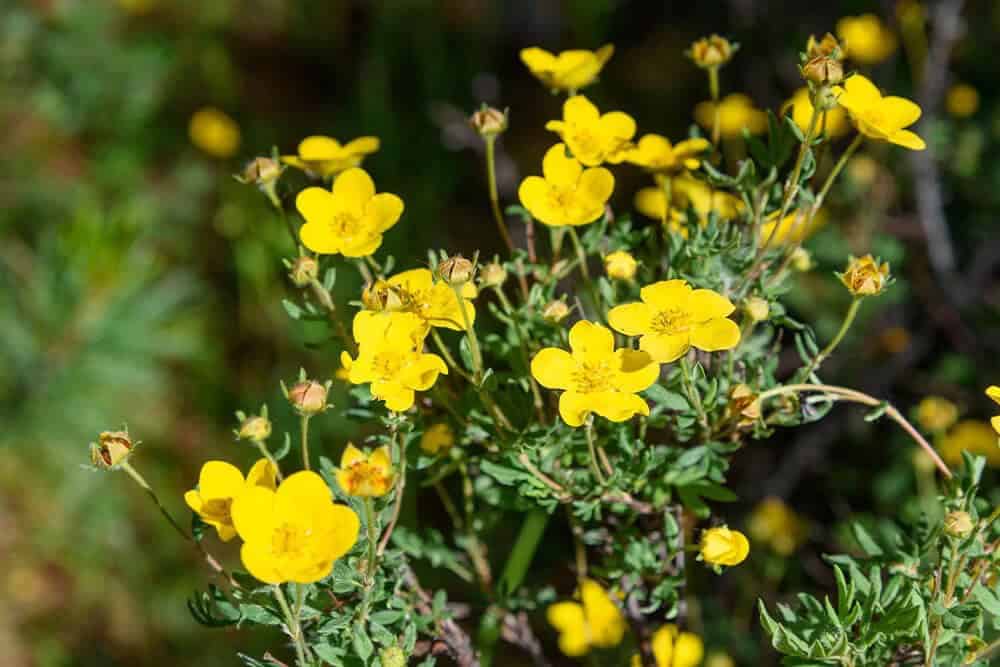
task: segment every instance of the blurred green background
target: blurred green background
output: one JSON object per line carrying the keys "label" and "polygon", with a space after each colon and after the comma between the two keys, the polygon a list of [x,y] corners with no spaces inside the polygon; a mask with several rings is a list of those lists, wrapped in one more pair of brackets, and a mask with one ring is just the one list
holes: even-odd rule
{"label": "blurred green background", "polygon": [[[483,0],[364,2],[256,0],[0,0],[0,332],[0,592],[0,653],[6,666],[236,664],[236,648],[259,654],[279,638],[201,628],[189,617],[184,599],[208,578],[202,565],[125,478],[85,470],[88,440],[125,423],[141,443],[136,463],[179,516],[202,461],[215,457],[247,463],[255,454],[232,437],[233,411],[268,404],[280,425],[290,420],[277,385],[301,368],[331,378],[339,363],[326,333],[289,320],[280,303],[292,291],[278,259],[295,251],[263,196],[231,178],[247,160],[277,147],[287,154],[308,134],[380,136],[383,148],[364,163],[382,188],[402,195],[408,211],[382,247],[407,268],[425,261],[425,247],[488,255],[501,249],[488,211],[479,141],[464,121],[482,101],[511,109],[511,129],[503,139],[499,179],[503,202],[513,203],[519,178],[537,171],[541,155],[553,139],[542,127],[561,107],[522,67],[517,52],[524,47],[591,48],[613,41],[617,49],[599,84],[586,92],[602,107],[628,110],[642,131],[684,136],[695,104],[706,97],[705,80],[682,53],[700,35],[720,31],[743,46],[722,77],[724,91],[743,90],[761,107],[775,109],[800,85],[796,55],[808,34],[832,30],[839,16],[873,11],[899,30],[895,2],[796,3],[737,0],[715,3],[663,3],[593,0],[487,2]],[[877,162],[858,162],[834,197],[830,224],[809,244],[819,265],[787,299],[797,318],[813,323],[824,341],[835,331],[848,298],[830,274],[852,253],[875,252],[892,262],[899,281],[879,303],[865,305],[861,322],[824,374],[911,407],[926,393],[955,400],[965,417],[981,421],[991,412],[981,388],[1000,381],[1000,240],[1000,94],[997,90],[1000,4],[985,0],[965,3],[956,40],[943,46],[942,83],[921,129],[931,147],[924,163],[881,145],[869,150]],[[689,623],[742,664],[766,664],[752,612],[755,596],[831,585],[819,554],[842,547],[837,527],[852,516],[919,512],[923,485],[905,439],[843,407],[824,422],[757,444],[736,462],[733,483],[743,502],[724,509],[734,526],[765,495],[780,496],[813,527],[795,561],[766,551],[723,578],[694,582],[693,591],[711,592]],[[190,143],[188,119],[204,106],[221,109],[238,123],[242,141],[232,157],[211,157]],[[920,99],[908,43],[870,73],[882,87]],[[318,421],[321,454],[333,455],[360,428],[334,410]],[[947,89],[961,81],[980,94],[973,113],[948,114]],[[613,204],[624,213],[642,181],[637,171],[622,171]],[[913,175],[930,164],[941,207],[921,209],[914,193],[928,191]],[[361,281],[348,269],[337,282],[340,303],[357,297]],[[927,37],[932,60],[938,32],[931,10]],[[933,259],[943,246],[954,252],[954,268]],[[332,402],[345,405],[344,387],[338,386]],[[212,547],[234,563],[232,548]]]}

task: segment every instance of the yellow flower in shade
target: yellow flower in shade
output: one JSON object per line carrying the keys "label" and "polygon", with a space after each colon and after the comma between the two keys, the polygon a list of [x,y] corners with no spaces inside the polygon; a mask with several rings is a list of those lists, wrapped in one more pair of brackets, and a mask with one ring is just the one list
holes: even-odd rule
{"label": "yellow flower in shade", "polygon": [[761,227],[761,239],[765,241],[773,238],[772,243],[795,243],[803,241],[811,236],[826,223],[826,212],[822,209],[815,213],[807,224],[806,217],[809,212],[805,210],[789,212],[778,224],[778,216],[780,211],[776,210],[767,216]]}
{"label": "yellow flower in shade", "polygon": [[[721,136],[728,139],[741,137],[745,128],[752,134],[758,134],[765,131],[767,127],[767,117],[765,112],[754,107],[750,98],[743,94],[736,93],[725,96],[719,103],[719,131]],[[704,101],[697,105],[694,112],[695,118],[699,125],[708,130],[713,127],[715,112],[715,104],[710,101]]]}
{"label": "yellow flower in shade", "polygon": [[985,457],[990,467],[1000,467],[1000,445],[998,439],[1000,420],[993,418],[993,428],[987,423],[975,420],[962,420],[938,440],[938,448],[943,459],[950,465],[959,465],[962,461],[962,452],[967,451],[972,454]]}
{"label": "yellow flower in shade", "polygon": [[418,316],[411,313],[376,313],[361,310],[354,318],[353,335],[359,346],[358,358],[352,358],[346,351],[341,354],[341,363],[350,369],[349,381],[353,384],[370,383],[371,394],[378,400],[384,401],[388,409],[399,412],[409,409],[415,401],[415,392],[430,389],[439,375],[449,373],[446,364],[439,356],[423,352],[423,343],[428,327]]}
{"label": "yellow flower in shade", "polygon": [[[792,119],[804,134],[807,130],[814,110],[809,95],[808,89],[804,87],[797,90],[793,95],[781,108],[782,115],[790,111]],[[840,137],[846,134],[850,127],[846,113],[841,107],[835,107],[826,111],[825,126],[822,114],[817,121],[815,132],[825,131],[826,136],[832,139]]]}
{"label": "yellow flower in shade", "polygon": [[646,134],[641,138],[633,149],[626,156],[627,161],[654,173],[661,174],[674,174],[689,170],[697,169],[701,163],[701,157],[711,146],[710,142],[703,138],[694,138],[681,141],[674,145],[666,137],[655,134]]}
{"label": "yellow flower in shade", "polygon": [[[731,220],[739,216],[743,209],[742,201],[731,194],[713,189],[705,183],[688,175],[681,175],[671,179],[671,212],[670,225],[673,231],[680,231],[685,237],[687,233],[684,227],[687,219],[685,213],[689,207],[693,209],[701,225],[707,224],[710,213],[714,211],[721,221]],[[662,177],[657,177],[661,185],[642,189],[637,192],[634,204],[639,212],[651,218],[662,220],[666,203],[666,194],[662,185]]]}
{"label": "yellow flower in shade", "polygon": [[702,639],[696,634],[679,630],[675,624],[666,624],[654,632],[651,643],[653,653],[657,667],[697,667],[702,661],[704,654],[704,645]]}
{"label": "yellow flower in shade", "polygon": [[241,140],[240,127],[232,118],[220,110],[212,107],[201,108],[193,114],[189,122],[189,137],[195,146],[211,156],[222,159],[233,157],[239,148]]}
{"label": "yellow flower in shade", "polygon": [[801,518],[779,498],[770,497],[759,503],[751,513],[748,526],[748,532],[754,540],[768,545],[778,554],[786,557],[791,555],[804,542],[808,535],[807,526]]}
{"label": "yellow flower in shade", "polygon": [[949,88],[946,96],[945,105],[949,114],[958,118],[965,118],[975,114],[979,108],[980,102],[980,97],[978,91],[973,87],[967,84],[955,84]]}
{"label": "yellow flower in shade", "polygon": [[389,493],[395,481],[395,471],[392,464],[391,455],[387,446],[379,447],[367,455],[349,442],[342,455],[340,467],[336,472],[337,483],[345,494],[357,497],[379,497]]}
{"label": "yellow flower in shade", "polygon": [[608,313],[608,321],[615,330],[630,336],[640,336],[640,350],[647,352],[658,362],[667,363],[677,360],[692,347],[709,352],[730,349],[736,346],[740,339],[740,329],[728,316],[736,309],[727,298],[709,289],[693,289],[684,279],[656,282],[641,289],[641,301],[617,306]]}
{"label": "yellow flower in shade", "polygon": [[570,601],[560,602],[550,605],[547,610],[547,620],[559,633],[558,647],[568,657],[578,657],[588,654],[592,648],[611,648],[617,646],[623,639],[627,625],[621,612],[609,595],[595,580],[583,579],[580,584],[579,594],[580,602]]}
{"label": "yellow flower in shade", "polygon": [[220,461],[208,461],[202,466],[197,490],[188,490],[184,496],[184,500],[191,510],[198,514],[203,522],[215,528],[220,540],[229,541],[236,535],[231,512],[231,508],[235,499],[248,487],[257,486],[272,490],[276,488],[277,469],[266,459],[261,459],[254,464],[245,478],[238,468],[226,462]]}
{"label": "yellow flower in shade", "polygon": [[330,489],[319,475],[310,471],[300,471],[286,478],[276,490],[260,486],[250,487],[235,499],[232,506],[232,516],[236,531],[244,542],[240,558],[250,574],[262,582],[272,584],[288,582],[313,583],[329,575],[335,560],[347,553],[357,541],[360,525],[357,515],[347,506],[333,502]]}
{"label": "yellow flower in shade", "polygon": [[309,136],[299,143],[296,155],[281,156],[282,161],[301,170],[327,178],[353,167],[359,167],[366,156],[379,151],[380,140],[373,136],[360,137],[342,145],[336,139],[325,136]]}
{"label": "yellow flower in shade", "polygon": [[566,155],[565,145],[561,143],[550,148],[545,154],[542,166],[544,177],[530,176],[524,179],[520,185],[518,194],[522,204],[537,220],[549,226],[582,225],[592,222],[601,216],[614,188],[614,178],[610,171],[602,167],[584,169],[578,160]]}
{"label": "yellow flower in shade", "polygon": [[638,263],[632,255],[625,251],[620,250],[608,254],[604,259],[606,273],[611,278],[616,280],[629,281],[633,280],[637,271]]}
{"label": "yellow flower in shade", "polygon": [[451,449],[455,442],[455,436],[453,431],[448,423],[442,422],[430,426],[424,431],[421,437],[420,444],[421,450],[430,455],[444,454]]}
{"label": "yellow flower in shade", "polygon": [[839,20],[836,27],[837,34],[848,57],[858,63],[867,65],[880,63],[887,58],[895,51],[897,44],[896,36],[885,25],[878,16],[869,13],[858,16],[846,17]]}
{"label": "yellow flower in shade", "polygon": [[[1000,387],[994,385],[987,388],[986,395],[1000,405]],[[994,429],[1000,434],[1000,416],[996,416],[991,419],[991,423]]]}
{"label": "yellow flower in shade", "polygon": [[[436,282],[430,269],[419,268],[399,273],[385,280],[380,280],[364,290],[362,300],[367,310],[386,312],[407,312],[415,314],[431,326],[462,331],[466,328],[457,297],[453,288],[443,281]],[[467,282],[461,288],[462,300],[469,323],[474,324],[476,312],[472,299],[477,296],[477,290],[473,283]]]}
{"label": "yellow flower in shade", "polygon": [[622,162],[632,146],[631,141],[636,131],[636,124],[633,118],[624,112],[616,111],[601,114],[596,106],[582,95],[575,95],[565,101],[563,109],[563,119],[550,121],[545,125],[546,129],[558,134],[577,160],[586,166],[597,166],[605,162],[616,164]]}
{"label": "yellow flower in shade", "polygon": [[372,254],[381,245],[383,232],[395,225],[404,210],[403,202],[398,196],[388,193],[376,194],[374,182],[365,171],[359,168],[351,168],[340,174],[334,182],[331,191],[318,187],[309,187],[299,193],[296,199],[296,207],[306,221],[299,231],[303,245],[314,252],[321,254],[342,254],[347,257],[362,257]]}
{"label": "yellow flower in shade", "polygon": [[573,427],[581,426],[592,412],[615,422],[623,422],[636,414],[649,415],[649,406],[638,394],[655,383],[659,374],[659,366],[648,353],[624,348],[615,350],[613,333],[604,326],[586,321],[580,321],[573,326],[569,334],[570,352],[557,348],[544,348],[535,355],[531,363],[531,371],[536,380],[546,388],[564,390],[559,401],[560,414],[565,423]]}
{"label": "yellow flower in shade", "polygon": [[735,566],[744,561],[749,553],[749,541],[743,533],[724,526],[703,530],[700,545],[700,558],[711,565],[720,566]]}
{"label": "yellow flower in shade", "polygon": [[870,253],[860,258],[850,257],[848,265],[843,273],[837,274],[841,281],[853,295],[857,297],[877,295],[882,292],[889,282],[889,263],[879,263]]}
{"label": "yellow flower in shade", "polygon": [[614,46],[609,44],[603,46],[596,51],[580,50],[563,51],[556,55],[537,47],[523,49],[520,53],[521,60],[535,77],[551,90],[578,91],[594,82],[605,64],[613,54]]}
{"label": "yellow flower in shade", "polygon": [[916,420],[922,428],[932,433],[940,433],[945,431],[957,421],[958,415],[958,408],[954,403],[944,398],[936,396],[929,396],[921,400],[916,409]]}
{"label": "yellow flower in shade", "polygon": [[855,74],[844,82],[843,87],[835,87],[834,92],[838,97],[838,103],[848,111],[859,132],[868,138],[891,143],[915,150],[923,150],[927,145],[915,132],[903,129],[919,120],[921,109],[917,104],[905,98],[893,96],[883,97],[876,86],[870,80],[859,74]]}

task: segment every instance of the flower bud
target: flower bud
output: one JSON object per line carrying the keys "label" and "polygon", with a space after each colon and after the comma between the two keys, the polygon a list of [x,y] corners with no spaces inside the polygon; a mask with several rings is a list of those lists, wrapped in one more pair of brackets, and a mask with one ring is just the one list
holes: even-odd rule
{"label": "flower bud", "polygon": [[450,285],[455,286],[459,286],[469,282],[472,279],[475,267],[471,261],[459,255],[455,255],[444,260],[438,265],[437,269],[441,279]]}
{"label": "flower bud", "polygon": [[700,555],[702,560],[712,565],[719,566],[735,566],[744,561],[749,552],[749,542],[744,534],[738,531],[723,526],[705,530],[702,534],[700,544]]}
{"label": "flower bud", "polygon": [[504,132],[508,126],[508,114],[507,110],[502,112],[497,109],[488,106],[484,104],[480,109],[472,114],[469,119],[470,126],[481,136],[485,138],[494,137]]}
{"label": "flower bud", "polygon": [[837,84],[841,82],[843,78],[843,67],[841,62],[834,58],[827,56],[818,56],[808,60],[801,68],[802,75],[806,80],[818,85],[828,86]]}
{"label": "flower bud", "polygon": [[278,179],[283,171],[284,167],[277,161],[272,158],[264,157],[257,157],[246,164],[242,172],[238,178],[243,184],[252,184],[262,188],[270,185]]}
{"label": "flower bud", "polygon": [[397,646],[392,646],[381,649],[379,656],[382,667],[405,667],[406,663],[406,657],[402,649]]}
{"label": "flower bud", "polygon": [[480,281],[483,287],[499,287],[507,280],[507,272],[501,263],[491,262],[483,267],[480,272]]}
{"label": "flower bud", "polygon": [[287,392],[286,397],[297,412],[303,416],[310,416],[323,412],[327,407],[328,386],[313,380],[303,380],[292,386]]}
{"label": "flower bud", "polygon": [[791,258],[791,266],[796,270],[800,272],[805,272],[810,270],[813,266],[811,254],[805,248],[799,247],[793,251]]}
{"label": "flower bud", "polygon": [[100,432],[98,442],[90,444],[91,461],[94,466],[105,470],[116,468],[127,460],[134,448],[134,444],[127,431]]}
{"label": "flower bud", "polygon": [[606,272],[609,277],[616,280],[631,281],[635,276],[638,264],[634,257],[628,252],[619,250],[608,254],[604,259]]}
{"label": "flower bud", "polygon": [[289,277],[296,286],[302,288],[306,287],[313,281],[317,279],[319,271],[319,264],[315,258],[308,256],[299,256],[292,264],[289,270]]}
{"label": "flower bud", "polygon": [[768,301],[759,297],[750,297],[744,304],[744,311],[754,324],[768,319],[770,310]]}
{"label": "flower bud", "polygon": [[961,511],[951,511],[945,517],[943,523],[945,533],[950,536],[961,539],[966,538],[973,533],[974,525],[971,517],[967,512]]}
{"label": "flower bud", "polygon": [[558,299],[549,302],[544,307],[542,311],[542,317],[547,321],[553,324],[558,324],[569,315],[570,309],[564,301]]}
{"label": "flower bud", "polygon": [[271,435],[272,427],[270,420],[266,417],[261,415],[252,415],[241,421],[240,427],[237,433],[239,439],[249,440],[253,442],[261,442],[266,440]]}
{"label": "flower bud", "polygon": [[843,273],[837,274],[841,281],[854,297],[874,296],[882,292],[889,282],[889,264],[879,262],[869,254],[861,258],[850,257],[848,265]]}
{"label": "flower bud", "polygon": [[698,67],[705,69],[717,68],[729,62],[735,52],[736,48],[730,41],[718,35],[714,34],[708,37],[700,39],[693,43],[688,52],[689,56]]}

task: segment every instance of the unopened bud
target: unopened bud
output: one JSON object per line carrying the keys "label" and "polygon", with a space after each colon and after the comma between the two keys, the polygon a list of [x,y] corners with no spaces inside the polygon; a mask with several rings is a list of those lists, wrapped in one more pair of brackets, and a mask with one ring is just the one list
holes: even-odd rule
{"label": "unopened bud", "polygon": [[754,323],[765,321],[769,318],[770,311],[768,300],[758,297],[750,297],[744,304],[744,311]]}
{"label": "unopened bud", "polygon": [[945,532],[950,536],[961,539],[967,538],[972,533],[974,526],[971,516],[967,512],[961,511],[952,511],[945,516],[943,524]]}
{"label": "unopened bud", "polygon": [[879,295],[890,282],[888,263],[880,263],[870,254],[860,258],[851,257],[844,272],[838,275],[841,281],[855,297]]}
{"label": "unopened bud", "polygon": [[638,264],[634,257],[629,253],[625,251],[618,251],[608,254],[604,259],[606,272],[609,277],[616,280],[631,281],[635,276],[637,270]]}
{"label": "unopened bud", "polygon": [[392,646],[381,649],[379,656],[382,667],[405,667],[406,663],[406,657],[402,649],[397,646]]}
{"label": "unopened bud", "polygon": [[723,37],[713,34],[708,37],[700,39],[693,43],[688,52],[689,56],[697,66],[704,69],[717,68],[729,62],[735,52],[736,48],[730,41]]}
{"label": "unopened bud", "polygon": [[127,431],[100,432],[98,442],[90,444],[91,462],[97,467],[103,469],[113,469],[125,462],[131,454],[135,444],[132,440]]}
{"label": "unopened bud", "polygon": [[506,110],[502,112],[495,108],[483,105],[480,109],[472,114],[469,119],[470,126],[479,134],[485,138],[490,137],[494,137],[504,132],[508,126],[508,113]]}
{"label": "unopened bud", "polygon": [[308,256],[299,256],[292,264],[289,270],[289,277],[296,286],[301,288],[306,287],[317,279],[319,271],[319,264],[315,258]]}
{"label": "unopened bud", "polygon": [[246,184],[251,184],[261,187],[267,187],[279,178],[284,168],[280,163],[272,158],[262,157],[257,157],[246,164],[238,180]]}
{"label": "unopened bud", "polygon": [[456,255],[443,260],[437,267],[440,278],[450,285],[455,286],[459,286],[469,282],[473,278],[474,267],[473,263],[460,255]]}
{"label": "unopened bud", "polygon": [[323,412],[327,407],[328,386],[313,380],[304,380],[293,385],[287,392],[287,398],[293,407],[300,415],[309,416]]}
{"label": "unopened bud", "polygon": [[570,309],[564,301],[560,300],[553,300],[544,306],[542,313],[542,317],[549,322],[555,324],[559,323],[569,315]]}
{"label": "unopened bud", "polygon": [[483,267],[480,272],[480,281],[483,287],[499,287],[507,280],[507,272],[503,265],[496,262],[491,262]]}
{"label": "unopened bud", "polygon": [[252,415],[243,420],[240,425],[237,435],[240,439],[249,440],[253,442],[263,442],[272,434],[272,425],[270,421],[267,417],[260,415]]}

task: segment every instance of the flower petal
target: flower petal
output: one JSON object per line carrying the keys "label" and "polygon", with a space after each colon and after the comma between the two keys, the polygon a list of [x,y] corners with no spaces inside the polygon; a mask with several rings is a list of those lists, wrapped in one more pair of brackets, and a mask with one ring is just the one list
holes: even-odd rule
{"label": "flower petal", "polygon": [[575,360],[585,362],[598,363],[610,357],[614,352],[614,335],[610,330],[602,325],[583,320],[574,324],[569,333],[569,344]]}
{"label": "flower petal", "polygon": [[923,139],[913,132],[908,130],[899,130],[889,135],[888,140],[892,143],[914,150],[924,150],[926,145]]}
{"label": "flower petal", "polygon": [[374,231],[381,233],[396,224],[404,211],[404,204],[401,198],[394,194],[388,193],[380,193],[373,196],[369,201],[365,211],[366,221]]}
{"label": "flower petal", "polygon": [[424,391],[430,388],[437,379],[439,374],[448,374],[447,366],[442,358],[435,354],[424,353],[402,370],[399,377],[401,383],[408,388],[419,391]]}
{"label": "flower petal", "polygon": [[338,200],[338,204],[346,205],[351,211],[363,212],[365,206],[375,195],[375,185],[371,178],[366,171],[357,167],[344,170],[334,181],[332,192],[334,197]]}
{"label": "flower petal", "polygon": [[908,99],[895,96],[887,96],[881,99],[880,108],[881,112],[888,116],[888,124],[900,128],[906,127],[916,122],[920,117],[922,112],[920,106]]}
{"label": "flower petal", "polygon": [[577,184],[583,169],[580,163],[575,158],[567,156],[565,143],[558,143],[548,149],[543,159],[543,174],[546,181],[550,184],[565,187],[573,186]]}
{"label": "flower petal", "polygon": [[635,394],[616,392],[601,392],[589,395],[591,408],[595,413],[613,422],[623,422],[638,414],[649,415],[649,407],[645,400]]}
{"label": "flower petal", "polygon": [[355,155],[367,155],[378,151],[380,147],[380,141],[378,137],[370,136],[364,136],[355,139],[349,142],[343,147],[343,151]]}
{"label": "flower petal", "polygon": [[655,383],[659,376],[660,370],[659,364],[654,361],[648,352],[629,349],[619,349],[617,353],[620,365],[620,369],[613,381],[615,388],[625,393],[637,393],[645,390]]}
{"label": "flower petal", "polygon": [[552,604],[546,609],[546,616],[549,623],[557,630],[561,632],[565,632],[584,627],[586,623],[586,619],[582,605],[576,602],[565,601]]}
{"label": "flower petal", "polygon": [[533,72],[550,70],[554,67],[555,61],[555,56],[551,53],[543,49],[535,47],[522,49],[520,53],[520,57],[523,63]]}
{"label": "flower petal", "polygon": [[624,334],[630,336],[642,335],[650,330],[653,311],[648,304],[641,302],[636,302],[617,306],[608,312],[608,321],[611,327]]}
{"label": "flower petal", "polygon": [[602,209],[613,192],[615,182],[614,177],[610,171],[602,167],[588,168],[582,173],[578,181],[577,193],[591,203],[597,205]]}
{"label": "flower petal", "polygon": [[985,390],[985,394],[996,403],[1000,404],[1000,386],[993,385],[989,387]]}
{"label": "flower petal", "polygon": [[362,451],[351,443],[348,443],[342,455],[340,463],[340,467],[344,469],[348,468],[358,463],[365,461],[366,457],[363,451]]}
{"label": "flower petal", "polygon": [[691,314],[694,321],[705,321],[730,315],[735,309],[729,299],[712,290],[706,289],[698,289],[691,292],[687,302],[687,311]]}
{"label": "flower petal", "polygon": [[659,220],[663,218],[666,204],[666,196],[662,189],[654,187],[647,187],[639,190],[636,194],[634,200],[634,206],[639,212],[648,217]]}
{"label": "flower petal", "polygon": [[234,501],[231,510],[234,527],[241,538],[247,543],[263,543],[269,546],[276,523],[274,508],[276,493],[259,485],[246,488]]}
{"label": "flower petal", "polygon": [[245,483],[243,475],[238,468],[224,461],[208,461],[202,466],[199,477],[199,494],[203,501],[218,499],[233,498],[241,492]]}
{"label": "flower petal", "polygon": [[559,403],[559,408],[560,416],[567,425],[571,427],[578,427],[582,425],[584,421],[591,411],[592,394],[582,394],[571,391],[566,391],[560,396]]}
{"label": "flower petal", "polygon": [[740,340],[740,329],[735,322],[727,318],[718,318],[699,325],[692,329],[690,335],[691,345],[697,348],[707,352],[732,349],[737,346]]}
{"label": "flower petal", "polygon": [[576,368],[576,364],[569,352],[558,348],[551,347],[540,350],[531,361],[531,372],[533,377],[543,386],[550,389],[566,389],[570,387],[572,375]]}
{"label": "flower petal", "polygon": [[640,340],[640,350],[648,352],[653,359],[660,363],[669,363],[675,361],[686,353],[690,348],[691,344],[690,335],[685,333],[672,335],[662,334],[647,334],[642,336]]}
{"label": "flower petal", "polygon": [[563,107],[563,118],[566,123],[580,125],[586,125],[597,123],[600,117],[599,109],[583,95],[575,95],[567,99]]}
{"label": "flower petal", "polygon": [[609,136],[617,139],[630,140],[634,137],[637,128],[635,120],[628,114],[620,111],[615,111],[606,113],[600,117],[600,124],[601,130]]}
{"label": "flower petal", "polygon": [[341,154],[342,147],[337,140],[326,136],[317,135],[307,137],[301,141],[298,147],[298,153],[300,158],[305,161],[314,162],[335,159]]}
{"label": "flower petal", "polygon": [[397,286],[409,292],[418,292],[430,289],[433,284],[433,274],[429,269],[423,268],[418,268],[398,273],[389,278],[387,282],[391,285]]}
{"label": "flower petal", "polygon": [[357,541],[360,528],[360,521],[356,513],[344,504],[334,503],[331,509],[332,513],[331,517],[334,528],[334,533],[329,553],[330,557],[334,560],[338,559],[351,550]]}
{"label": "flower petal", "polygon": [[272,462],[265,458],[261,458],[251,468],[247,474],[246,481],[246,485],[251,486],[260,486],[272,490],[276,489],[277,468]]}
{"label": "flower petal", "polygon": [[674,279],[665,281],[660,281],[642,288],[640,293],[642,301],[656,309],[663,310],[670,308],[677,309],[685,309],[691,294],[693,290],[684,279]]}
{"label": "flower petal", "polygon": [[281,562],[272,556],[269,542],[245,542],[241,548],[241,559],[248,572],[255,578],[264,583],[273,584],[279,584],[287,581],[280,568]]}
{"label": "flower petal", "polygon": [[320,187],[310,187],[301,191],[296,198],[296,207],[307,223],[322,223],[331,218],[334,205],[334,195],[329,191]]}

